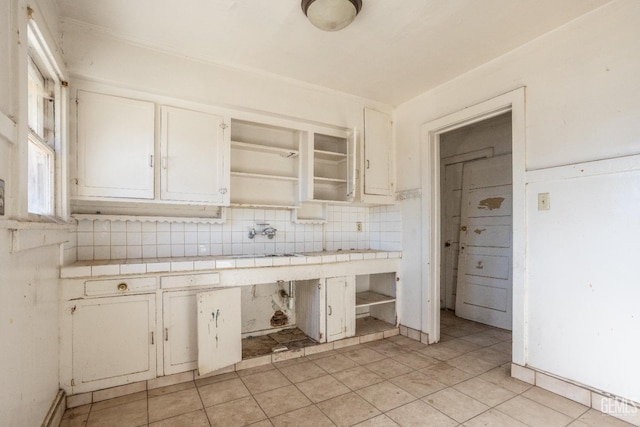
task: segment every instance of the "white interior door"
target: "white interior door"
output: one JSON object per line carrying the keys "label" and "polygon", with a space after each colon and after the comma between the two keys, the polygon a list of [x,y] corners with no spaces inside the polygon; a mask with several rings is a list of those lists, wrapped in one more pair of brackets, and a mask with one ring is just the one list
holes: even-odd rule
{"label": "white interior door", "polygon": [[199,374],[203,375],[238,362],[242,360],[241,325],[241,293],[240,288],[226,288],[197,294],[197,323],[198,345],[198,366]]}
{"label": "white interior door", "polygon": [[510,330],[512,322],[512,181],[511,154],[467,163],[463,169],[463,177],[458,274],[456,304],[456,316]]}
{"label": "white interior door", "polygon": [[441,308],[455,310],[455,303],[458,267],[459,236],[461,208],[462,186],[462,174],[464,162],[455,164],[443,165],[443,187],[442,196],[444,212],[442,218],[442,240],[444,243],[442,259],[441,296]]}

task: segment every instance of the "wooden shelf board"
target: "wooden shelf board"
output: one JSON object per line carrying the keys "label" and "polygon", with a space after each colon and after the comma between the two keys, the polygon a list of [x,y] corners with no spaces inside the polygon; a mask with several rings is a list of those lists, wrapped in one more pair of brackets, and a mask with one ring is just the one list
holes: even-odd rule
{"label": "wooden shelf board", "polygon": [[330,178],[326,177],[322,177],[314,176],[314,181],[320,183],[335,183],[342,184],[347,183],[347,179]]}
{"label": "wooden shelf board", "polygon": [[331,160],[335,161],[345,159],[347,156],[347,154],[335,152],[320,150],[314,150],[314,158],[318,159],[327,160]]}
{"label": "wooden shelf board", "polygon": [[231,147],[237,149],[267,153],[272,154],[277,154],[283,157],[294,158],[298,156],[299,152],[298,150],[271,146],[237,141],[231,141]]}
{"label": "wooden shelf board", "polygon": [[241,172],[231,172],[231,177],[243,177],[247,178],[266,179],[273,180],[288,181],[298,181],[297,177],[284,176],[276,175],[261,174]]}
{"label": "wooden shelf board", "polygon": [[370,291],[356,293],[356,307],[363,307],[394,302],[397,298],[389,296]]}

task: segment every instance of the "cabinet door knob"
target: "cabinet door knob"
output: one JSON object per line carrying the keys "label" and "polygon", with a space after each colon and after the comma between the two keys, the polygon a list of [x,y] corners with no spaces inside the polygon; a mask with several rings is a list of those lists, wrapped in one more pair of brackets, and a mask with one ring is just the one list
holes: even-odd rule
{"label": "cabinet door knob", "polygon": [[332,308],[329,304],[328,309],[328,315],[332,315]]}
{"label": "cabinet door knob", "polygon": [[119,291],[123,292],[127,290],[128,289],[128,285],[125,283],[120,283],[117,288]]}

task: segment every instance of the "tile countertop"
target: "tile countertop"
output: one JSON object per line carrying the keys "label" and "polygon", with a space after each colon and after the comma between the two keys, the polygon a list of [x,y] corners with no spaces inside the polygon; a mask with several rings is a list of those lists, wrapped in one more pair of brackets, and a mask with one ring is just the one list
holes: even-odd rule
{"label": "tile countertop", "polygon": [[351,261],[394,258],[402,258],[402,252],[396,251],[364,250],[349,250],[343,251],[310,252],[271,256],[257,255],[230,255],[203,257],[162,258],[150,259],[108,260],[80,261],[70,265],[61,267],[60,278],[90,277],[95,276],[156,273],[165,272],[181,272],[220,269],[249,268],[260,267],[277,267],[295,265],[320,264]]}

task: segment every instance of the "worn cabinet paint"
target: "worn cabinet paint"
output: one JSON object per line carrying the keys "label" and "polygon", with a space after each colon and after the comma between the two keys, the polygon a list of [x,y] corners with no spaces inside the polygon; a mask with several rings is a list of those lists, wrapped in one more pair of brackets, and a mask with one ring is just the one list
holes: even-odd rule
{"label": "worn cabinet paint", "polygon": [[163,293],[163,335],[164,371],[165,375],[196,369],[198,354],[197,335],[196,331],[197,323],[197,314],[196,310],[197,302],[197,291],[172,291]]}
{"label": "worn cabinet paint", "polygon": [[355,335],[355,276],[344,276],[325,279],[326,285],[326,333],[328,342],[333,341]]}
{"label": "worn cabinet paint", "polygon": [[236,287],[197,293],[197,321],[198,365],[199,375],[204,375],[241,361],[242,357],[241,330],[241,297],[240,288]]}
{"label": "worn cabinet paint", "polygon": [[74,301],[69,311],[72,318],[72,346],[73,350],[72,373],[72,385],[74,393],[110,387],[116,385],[154,378],[156,374],[156,344],[158,339],[155,335],[156,320],[155,294],[143,294],[139,295],[96,298]]}

